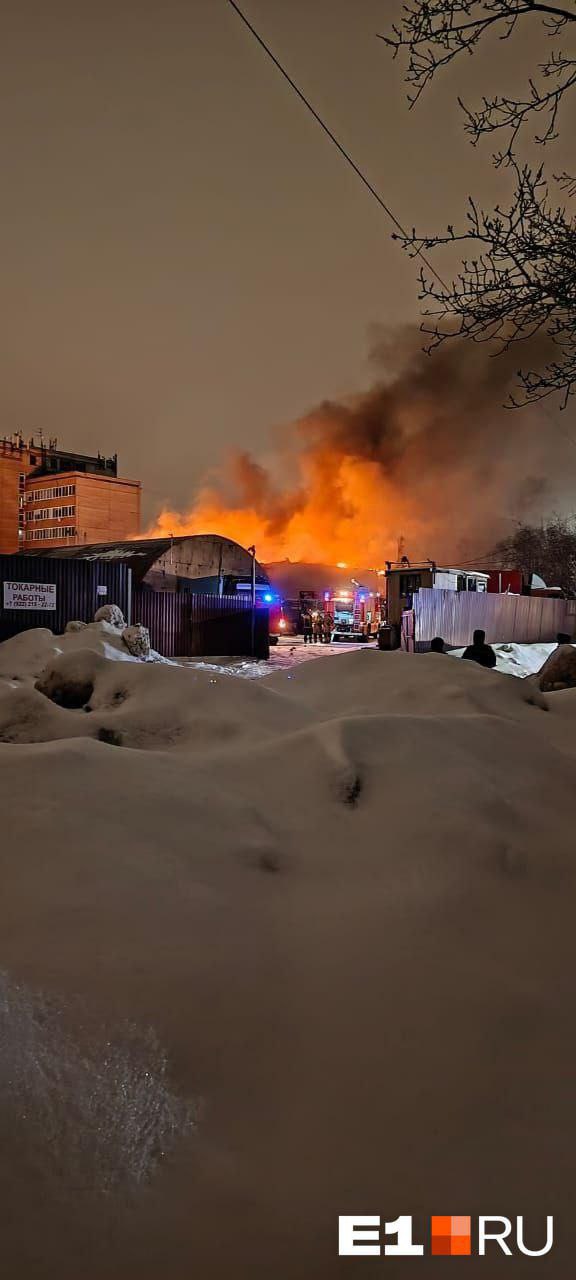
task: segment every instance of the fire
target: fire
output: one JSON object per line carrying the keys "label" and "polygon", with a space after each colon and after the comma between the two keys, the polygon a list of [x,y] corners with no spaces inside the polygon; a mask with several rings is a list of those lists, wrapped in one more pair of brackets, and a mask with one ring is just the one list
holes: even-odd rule
{"label": "fire", "polygon": [[281,560],[330,563],[344,569],[351,563],[377,567],[394,554],[399,532],[409,522],[414,528],[414,518],[386,480],[379,464],[335,455],[328,466],[326,458],[321,469],[309,457],[301,460],[301,484],[295,497],[287,500],[287,513],[261,510],[261,504],[229,502],[215,488],[205,488],[187,514],[165,509],[145,537],[216,532],[246,546],[255,545],[259,561],[266,563]]}
{"label": "fire", "polygon": [[[271,465],[264,466],[246,452],[232,453],[214,482],[205,484],[188,511],[164,510],[146,536],[218,533],[246,546],[254,545],[260,562],[286,560],[379,569],[387,559],[397,559],[399,544],[415,559],[456,554],[471,538],[484,555],[498,534],[494,513],[526,508],[526,467],[530,435],[525,424],[532,422],[532,439],[540,441],[537,420],[506,413],[502,406],[516,370],[512,355],[493,360],[484,348],[472,343],[441,348],[432,358],[422,353],[419,331],[408,329],[383,337],[371,354],[382,376],[368,391],[346,401],[326,402],[276,437]],[[513,433],[518,431],[523,461],[520,468],[511,446]]]}

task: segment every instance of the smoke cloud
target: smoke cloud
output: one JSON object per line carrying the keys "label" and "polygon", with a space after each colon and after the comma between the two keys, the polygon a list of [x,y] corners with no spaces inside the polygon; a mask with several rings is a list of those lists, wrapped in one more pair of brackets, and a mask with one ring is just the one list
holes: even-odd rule
{"label": "smoke cloud", "polygon": [[[375,383],[368,391],[344,401],[325,401],[299,421],[277,433],[268,465],[241,451],[230,455],[219,474],[203,487],[189,513],[164,512],[153,532],[219,532],[244,543],[256,543],[260,561],[284,559],[352,563],[372,568],[395,556],[399,539],[410,556],[451,559],[485,555],[512,524],[541,510],[545,495],[542,416],[537,406],[519,410],[504,407],[516,380],[518,356],[514,349],[495,357],[487,346],[453,339],[429,356],[423,352],[421,331],[412,326],[399,331],[375,330],[370,354]],[[545,356],[544,345],[534,341],[529,352],[523,347],[523,362],[537,368]]]}

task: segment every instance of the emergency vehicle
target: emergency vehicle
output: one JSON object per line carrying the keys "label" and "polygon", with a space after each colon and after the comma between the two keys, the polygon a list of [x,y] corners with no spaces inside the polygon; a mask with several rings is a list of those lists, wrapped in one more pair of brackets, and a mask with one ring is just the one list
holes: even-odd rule
{"label": "emergency vehicle", "polygon": [[324,592],[324,609],[333,617],[333,626],[331,638],[333,642],[343,641],[358,642],[366,641],[376,636],[384,611],[384,602],[381,596],[362,587],[358,586],[351,589],[339,589]]}

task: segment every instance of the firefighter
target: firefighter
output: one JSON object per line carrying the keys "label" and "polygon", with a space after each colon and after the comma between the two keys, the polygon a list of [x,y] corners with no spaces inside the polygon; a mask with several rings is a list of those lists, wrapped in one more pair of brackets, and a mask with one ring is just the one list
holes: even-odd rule
{"label": "firefighter", "polygon": [[320,611],[315,611],[313,615],[313,635],[314,643],[318,643],[322,641],[323,629],[323,616]]}
{"label": "firefighter", "polygon": [[304,644],[312,643],[312,618],[308,610],[305,610],[302,616],[302,624],[304,640]]}
{"label": "firefighter", "polygon": [[325,612],[323,619],[323,639],[324,643],[329,644],[331,640],[333,625],[333,620],[330,612]]}

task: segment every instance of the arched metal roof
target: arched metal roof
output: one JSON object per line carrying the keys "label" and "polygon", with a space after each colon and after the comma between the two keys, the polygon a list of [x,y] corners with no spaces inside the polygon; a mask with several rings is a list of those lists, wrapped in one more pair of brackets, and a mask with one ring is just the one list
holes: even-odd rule
{"label": "arched metal roof", "polygon": [[[195,547],[214,545],[214,550],[218,549],[218,559],[222,555],[221,571],[225,574],[248,575],[251,567],[251,555],[247,550],[233,540],[217,534],[199,534],[101,543],[86,544],[46,549],[35,549],[27,554],[51,558],[64,558],[94,560],[112,560],[127,564],[132,568],[134,580],[140,582],[155,568],[162,557],[169,554],[175,557],[175,576],[206,576],[202,573],[183,575],[178,567],[178,549],[189,543],[188,551],[194,551]],[[225,553],[228,548],[230,559],[241,562],[245,558],[245,562],[241,569],[227,567]],[[268,582],[268,576],[257,560],[256,564],[258,580]]]}

